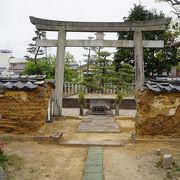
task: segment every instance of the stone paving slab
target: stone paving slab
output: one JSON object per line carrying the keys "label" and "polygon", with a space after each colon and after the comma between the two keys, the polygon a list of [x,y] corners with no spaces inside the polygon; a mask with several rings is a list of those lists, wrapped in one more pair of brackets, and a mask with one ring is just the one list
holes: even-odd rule
{"label": "stone paving slab", "polygon": [[95,146],[90,146],[88,150],[88,154],[87,159],[85,164],[84,175],[83,180],[103,180],[103,148],[98,146],[99,147]]}
{"label": "stone paving slab", "polygon": [[92,116],[93,115],[89,116],[84,117],[84,118],[80,124],[78,130],[76,131],[81,132],[93,132],[110,133],[116,133],[120,132],[119,128],[118,123],[117,124],[113,116],[108,116],[96,115]]}
{"label": "stone paving slab", "polygon": [[87,122],[92,123],[114,123],[114,119],[98,119],[98,122],[97,119],[85,119],[84,118],[83,123],[89,123]]}
{"label": "stone paving slab", "polygon": [[86,165],[96,165],[97,166],[102,164],[102,159],[88,159],[85,164]]}
{"label": "stone paving slab", "polygon": [[93,146],[89,147],[88,153],[102,153],[103,149],[102,147],[93,147],[95,146],[91,147]]}
{"label": "stone paving slab", "polygon": [[99,154],[94,153],[92,154],[88,154],[88,155],[87,159],[96,160],[102,160],[102,153],[97,153]]}
{"label": "stone paving slab", "polygon": [[103,171],[102,163],[101,165],[97,165],[93,164],[94,165],[86,165],[85,168],[85,173],[102,173]]}
{"label": "stone paving slab", "polygon": [[83,180],[103,180],[103,174],[101,173],[85,173]]}

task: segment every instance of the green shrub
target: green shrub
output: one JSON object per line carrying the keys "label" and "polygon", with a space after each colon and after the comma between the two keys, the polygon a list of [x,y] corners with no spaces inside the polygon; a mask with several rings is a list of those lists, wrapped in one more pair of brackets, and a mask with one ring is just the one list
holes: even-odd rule
{"label": "green shrub", "polygon": [[80,106],[83,106],[84,108],[85,104],[85,93],[81,91],[79,91],[78,95],[78,99]]}
{"label": "green shrub", "polygon": [[4,152],[1,146],[0,148],[0,167],[1,165],[4,169],[5,165],[5,164],[8,160],[8,157],[7,156]]}

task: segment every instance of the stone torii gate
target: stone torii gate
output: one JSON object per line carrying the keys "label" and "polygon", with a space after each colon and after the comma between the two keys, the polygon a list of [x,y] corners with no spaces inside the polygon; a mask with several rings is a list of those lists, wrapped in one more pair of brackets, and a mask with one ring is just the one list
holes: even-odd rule
{"label": "stone torii gate", "polygon": [[[135,86],[136,90],[142,88],[144,83],[144,67],[143,52],[143,48],[164,48],[164,41],[160,40],[142,40],[142,31],[157,31],[164,30],[166,26],[170,23],[171,18],[166,18],[147,21],[127,22],[84,22],[62,21],[50,20],[38,18],[30,16],[31,23],[35,25],[37,30],[54,31],[58,31],[58,40],[38,40],[36,44],[43,47],[57,47],[57,55],[55,75],[55,92],[54,115],[57,116],[61,116],[62,110],[63,82],[64,84],[64,67],[65,47],[121,47],[134,48],[135,70]],[[95,40],[66,40],[66,32],[96,32],[100,33],[105,32],[119,32],[121,31],[134,32],[133,40],[103,40],[103,38],[98,38]]]}

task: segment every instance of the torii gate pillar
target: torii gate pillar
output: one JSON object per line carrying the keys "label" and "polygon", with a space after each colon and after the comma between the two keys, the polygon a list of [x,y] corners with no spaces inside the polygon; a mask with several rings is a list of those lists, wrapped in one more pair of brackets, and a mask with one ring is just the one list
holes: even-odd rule
{"label": "torii gate pillar", "polygon": [[61,116],[62,114],[62,103],[63,93],[64,75],[64,70],[65,54],[66,36],[66,31],[61,27],[62,28],[58,31],[58,35],[57,52],[56,64],[55,75],[55,85],[54,108],[54,116]]}
{"label": "torii gate pillar", "polygon": [[135,89],[137,90],[142,88],[144,83],[144,61],[143,54],[142,33],[141,31],[135,31],[134,34],[134,44],[135,42],[134,52],[135,68],[135,82],[136,84]]}

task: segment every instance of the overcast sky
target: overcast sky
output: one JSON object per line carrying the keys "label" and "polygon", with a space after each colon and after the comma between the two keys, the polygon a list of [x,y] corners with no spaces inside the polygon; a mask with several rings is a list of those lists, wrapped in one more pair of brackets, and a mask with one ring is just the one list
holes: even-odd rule
{"label": "overcast sky", "polygon": [[[128,15],[129,10],[133,7],[133,4],[141,4],[149,9],[157,9],[158,11],[162,10],[166,15],[172,16],[171,7],[166,3],[155,3],[154,0],[89,0],[0,0],[0,49],[9,49],[13,50],[13,56],[18,57],[23,57],[27,54],[26,49],[34,34],[35,27],[31,24],[29,20],[29,16],[34,16],[49,19],[61,20],[74,21],[108,21],[112,22],[114,21],[118,22],[123,21],[123,17]],[[75,57],[77,61],[83,59],[84,50],[81,48],[68,48],[67,50],[71,52]],[[83,33],[71,33],[73,34],[68,33],[68,39],[71,38],[75,39],[79,38],[84,39],[93,34]],[[116,39],[116,35],[108,35],[108,34],[104,37],[110,39],[108,38]],[[49,38],[54,38],[57,36],[54,34],[48,34]],[[54,53],[54,51],[49,49],[49,53],[50,52]]]}

